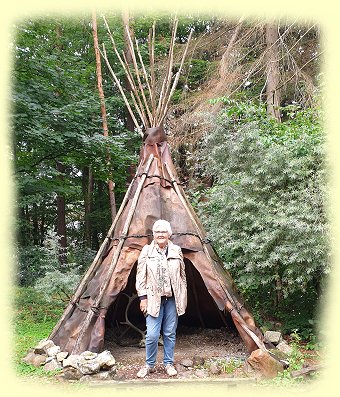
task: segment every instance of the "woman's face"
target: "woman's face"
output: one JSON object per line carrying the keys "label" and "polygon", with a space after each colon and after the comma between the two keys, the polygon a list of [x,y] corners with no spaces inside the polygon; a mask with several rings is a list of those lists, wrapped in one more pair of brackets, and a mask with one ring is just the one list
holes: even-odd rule
{"label": "woman's face", "polygon": [[167,244],[169,239],[169,235],[164,226],[160,225],[161,226],[156,227],[153,233],[155,242],[159,245],[160,248],[164,248]]}

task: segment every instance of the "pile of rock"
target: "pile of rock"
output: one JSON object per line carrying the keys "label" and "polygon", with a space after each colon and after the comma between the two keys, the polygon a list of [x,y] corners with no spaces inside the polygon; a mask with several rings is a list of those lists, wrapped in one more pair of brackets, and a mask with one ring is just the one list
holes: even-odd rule
{"label": "pile of rock", "polygon": [[290,354],[292,352],[292,348],[289,346],[285,340],[283,340],[281,332],[277,331],[266,331],[264,335],[265,340],[272,343],[277,349],[286,354]]}
{"label": "pile of rock", "polygon": [[42,366],[47,371],[60,370],[56,376],[59,380],[108,380],[113,379],[116,373],[116,362],[110,351],[106,350],[100,353],[95,353],[88,351],[86,351],[78,355],[69,355],[69,353],[61,351],[60,347],[55,345],[53,341],[46,339],[44,339],[37,344],[34,348],[30,349],[28,353],[23,359],[24,362],[38,367]]}
{"label": "pile of rock", "polygon": [[[246,362],[245,367],[245,372],[254,374],[254,371],[258,376],[262,376],[270,378],[276,377],[278,373],[284,370],[289,363],[287,356],[292,352],[292,348],[283,340],[281,332],[275,331],[266,331],[264,335],[265,341],[272,343],[275,347],[275,349],[269,349],[268,352],[261,349],[254,350],[249,357]],[[276,357],[275,359],[273,355]]]}

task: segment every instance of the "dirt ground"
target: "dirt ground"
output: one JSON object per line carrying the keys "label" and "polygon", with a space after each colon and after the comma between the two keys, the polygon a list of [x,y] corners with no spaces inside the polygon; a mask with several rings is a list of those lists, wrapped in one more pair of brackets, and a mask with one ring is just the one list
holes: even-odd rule
{"label": "dirt ground", "polygon": [[[217,329],[202,329],[178,328],[175,352],[175,366],[178,372],[177,378],[204,378],[212,375],[211,371],[207,370],[213,362],[217,363],[221,361],[225,364],[230,360],[239,363],[239,367],[235,369],[230,373],[216,369],[213,376],[221,378],[226,377],[245,376],[240,366],[248,356],[244,343],[238,335],[225,328]],[[120,343],[130,345],[124,346],[116,344],[110,336],[106,342],[105,349],[110,350],[117,362],[117,367],[116,380],[126,380],[137,379],[136,375],[139,369],[145,363],[145,348],[137,346],[140,338],[126,339]],[[147,376],[148,379],[152,380],[168,378],[166,373],[162,364],[163,354],[163,346],[159,345],[156,367],[156,372]],[[193,365],[188,365],[191,361]]]}

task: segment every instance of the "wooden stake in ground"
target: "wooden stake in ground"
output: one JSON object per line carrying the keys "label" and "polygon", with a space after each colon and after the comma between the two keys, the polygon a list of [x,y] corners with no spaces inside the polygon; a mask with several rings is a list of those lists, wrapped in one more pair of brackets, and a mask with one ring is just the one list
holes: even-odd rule
{"label": "wooden stake in ground", "polygon": [[[92,20],[94,45],[96,60],[97,83],[100,100],[101,106],[101,110],[103,130],[103,135],[108,138],[108,129],[106,109],[104,92],[102,82],[101,64],[98,40],[97,28],[96,15],[93,10]],[[108,181],[109,196],[110,202],[111,215],[112,221],[115,219],[116,213],[116,208],[115,195],[114,191],[115,185],[111,177],[111,168],[110,169],[110,177]],[[111,167],[111,158],[108,153],[107,159],[109,166]]]}

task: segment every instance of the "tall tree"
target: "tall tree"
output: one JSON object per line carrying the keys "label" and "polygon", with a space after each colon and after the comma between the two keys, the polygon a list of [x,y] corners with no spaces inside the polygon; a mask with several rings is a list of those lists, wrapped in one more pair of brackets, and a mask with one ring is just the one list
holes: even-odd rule
{"label": "tall tree", "polygon": [[[62,193],[58,193],[56,201],[57,201],[57,223],[56,227],[59,240],[60,249],[59,256],[59,260],[62,265],[66,262],[67,237],[66,224],[66,204],[65,195]],[[61,187],[64,182],[65,166],[60,161],[56,161],[56,168],[58,173],[56,177],[58,179],[58,183]]]}
{"label": "tall tree", "polygon": [[90,220],[92,209],[93,188],[94,186],[93,173],[90,165],[82,167],[82,188],[84,199],[84,237],[85,243],[87,247],[91,248],[91,224]]}
{"label": "tall tree", "polygon": [[[93,36],[94,42],[94,47],[96,59],[96,63],[97,83],[100,100],[103,130],[104,137],[108,137],[109,132],[108,129],[107,116],[105,103],[105,99],[102,81],[101,61],[100,56],[98,40],[96,14],[93,10],[92,19]],[[115,218],[116,214],[116,204],[114,188],[115,190],[115,184],[112,179],[112,170],[110,170],[110,176],[108,180],[108,184],[110,204],[112,222]],[[107,160],[110,167],[111,164],[111,159],[108,153]]]}
{"label": "tall tree", "polygon": [[[65,196],[63,192],[59,190],[57,196],[57,223],[56,227],[59,240],[60,251],[59,254],[59,262],[63,265],[66,261],[67,240],[66,233],[66,203]],[[57,23],[56,30],[56,44],[55,44],[58,54],[59,54],[63,51],[63,47],[61,43],[62,33],[62,25],[59,23]],[[61,161],[57,160],[56,165],[58,184],[62,186],[64,179],[64,175],[65,169],[64,165]],[[61,94],[61,87],[57,86],[55,89],[55,94],[58,98]],[[61,58],[60,55],[57,59],[57,64]]]}
{"label": "tall tree", "polygon": [[[278,24],[267,24],[266,27],[267,60],[267,73],[266,75],[267,79],[266,90],[267,112],[268,115],[274,118],[279,122],[281,121],[280,108],[281,94],[279,88],[280,76],[279,61],[280,57],[279,46],[279,28]],[[273,265],[274,271],[275,293],[275,298],[274,303],[276,308],[279,306],[283,299],[282,274],[283,272],[281,268],[282,264],[277,260]]]}

